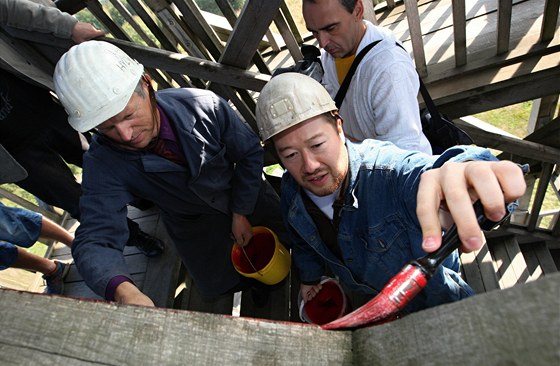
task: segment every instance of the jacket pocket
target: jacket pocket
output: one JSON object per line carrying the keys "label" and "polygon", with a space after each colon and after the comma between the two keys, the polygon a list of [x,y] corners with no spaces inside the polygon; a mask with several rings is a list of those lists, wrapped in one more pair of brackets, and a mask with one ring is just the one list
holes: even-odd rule
{"label": "jacket pocket", "polygon": [[364,245],[366,251],[373,253],[384,253],[390,251],[394,245],[401,246],[402,236],[406,233],[406,228],[397,215],[391,215],[386,217],[383,221],[376,225],[370,227],[359,236]]}

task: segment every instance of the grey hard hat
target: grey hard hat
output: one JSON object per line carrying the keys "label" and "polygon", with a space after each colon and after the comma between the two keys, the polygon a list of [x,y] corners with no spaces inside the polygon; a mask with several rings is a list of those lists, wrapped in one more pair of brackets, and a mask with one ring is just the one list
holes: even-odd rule
{"label": "grey hard hat", "polygon": [[256,121],[261,139],[265,141],[277,134],[289,128],[306,120],[330,111],[337,110],[335,103],[324,87],[318,82],[309,76],[298,73],[289,72],[280,74],[272,78],[263,88],[258,99],[256,107]]}

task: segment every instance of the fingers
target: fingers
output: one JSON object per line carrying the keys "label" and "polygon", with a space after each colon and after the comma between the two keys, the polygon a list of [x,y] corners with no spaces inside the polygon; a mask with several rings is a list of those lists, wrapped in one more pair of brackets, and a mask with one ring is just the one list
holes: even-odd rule
{"label": "fingers", "polygon": [[507,161],[493,162],[471,161],[473,162],[459,163],[448,162],[440,168],[425,172],[422,176],[418,191],[417,215],[423,232],[423,249],[428,252],[432,252],[441,245],[441,230],[442,224],[437,212],[443,202],[457,227],[458,234],[462,244],[461,249],[467,252],[480,248],[485,242],[471,204],[479,198],[483,205],[486,217],[493,221],[500,221],[506,213],[504,202],[510,202],[520,197],[525,192],[525,183],[521,169],[516,164]]}
{"label": "fingers", "polygon": [[305,302],[309,301],[315,297],[323,287],[319,284],[316,285],[301,285],[301,290],[300,288],[302,298]]}
{"label": "fingers", "polygon": [[247,218],[243,215],[233,213],[232,218],[232,235],[235,242],[241,246],[247,245],[251,239],[253,235],[252,231],[252,227],[250,223]]}

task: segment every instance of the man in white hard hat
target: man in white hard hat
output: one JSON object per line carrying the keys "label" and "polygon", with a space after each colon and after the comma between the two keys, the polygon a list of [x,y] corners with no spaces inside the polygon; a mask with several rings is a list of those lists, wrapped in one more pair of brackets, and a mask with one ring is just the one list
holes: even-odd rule
{"label": "man in white hard hat", "polygon": [[132,59],[116,46],[103,41],[89,41],[73,47],[59,60],[54,73],[55,90],[69,116],[69,122],[78,132],[96,128],[97,132],[84,159],[83,191],[80,203],[82,218],[72,250],[78,270],[90,288],[107,299],[130,304],[154,305],[133,282],[125,264],[122,252],[126,239],[126,206],[136,195],[152,201],[158,206],[171,239],[200,292],[205,296],[213,296],[236,291],[243,286],[242,279],[231,263],[231,252],[233,241],[246,246],[252,235],[252,226],[263,225],[280,234],[283,228],[278,197],[272,188],[263,178],[263,149],[258,137],[239,117],[226,101],[210,91],[190,88],[155,91],[141,64]]}
{"label": "man in white hard hat", "polygon": [[334,100],[356,56],[371,43],[378,42],[365,55],[359,64],[340,107],[340,113],[345,121],[344,128],[345,134],[348,138],[359,140],[370,138],[392,142],[402,149],[419,151],[431,154],[432,150],[429,142],[422,131],[417,97],[419,88],[419,78],[411,59],[405,50],[398,45],[398,41],[391,32],[364,19],[364,9],[363,0],[302,0],[302,11],[307,29],[313,34],[321,48],[321,60],[324,70],[322,82]]}
{"label": "man in white hard hat", "polygon": [[[341,119],[332,99],[322,85],[311,78],[297,73],[285,73],[272,78],[261,91],[256,108],[257,123],[262,140],[272,142],[283,166],[287,169],[281,183],[281,209],[291,242],[294,261],[299,271],[302,298],[308,302],[320,289],[319,282],[328,268],[348,289],[372,297],[407,263],[439,248],[443,223],[438,215],[446,210],[457,225],[462,251],[473,251],[483,245],[483,236],[475,218],[472,204],[477,198],[482,201],[487,218],[498,222],[506,213],[504,203],[514,200],[524,194],[525,186],[522,170],[513,162],[499,161],[484,148],[461,146],[450,149],[440,156],[402,150],[391,143],[370,139],[355,144],[345,138]],[[460,278],[457,250],[438,270],[425,289],[407,307],[408,312],[468,297],[474,291]]]}

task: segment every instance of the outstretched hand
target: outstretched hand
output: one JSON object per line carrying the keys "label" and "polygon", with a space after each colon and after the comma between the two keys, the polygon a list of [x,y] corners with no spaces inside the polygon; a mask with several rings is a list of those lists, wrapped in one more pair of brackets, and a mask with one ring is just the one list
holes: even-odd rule
{"label": "outstretched hand", "polygon": [[422,174],[417,197],[417,215],[422,229],[423,237],[422,247],[427,252],[434,252],[441,244],[441,228],[446,226],[440,216],[440,210],[447,211],[456,225],[461,243],[460,249],[464,252],[469,252],[480,248],[485,242],[480,228],[477,222],[472,205],[479,198],[481,202],[486,216],[490,220],[498,222],[506,215],[504,203],[513,201],[524,194],[526,186],[522,170],[515,164],[509,161],[470,161],[461,163],[447,162],[440,168],[430,170]]}

